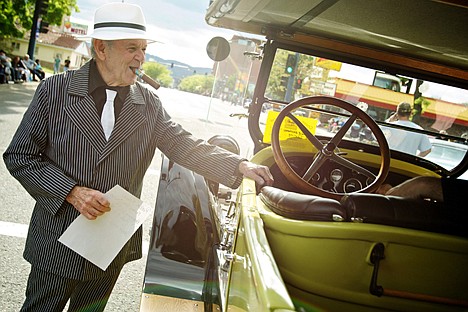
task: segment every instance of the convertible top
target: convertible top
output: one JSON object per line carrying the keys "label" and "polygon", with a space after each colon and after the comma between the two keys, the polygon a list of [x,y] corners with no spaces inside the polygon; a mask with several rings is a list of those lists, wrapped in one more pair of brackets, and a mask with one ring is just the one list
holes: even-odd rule
{"label": "convertible top", "polygon": [[[347,43],[368,49],[390,53],[396,58],[400,55],[405,55],[425,64],[425,69],[440,74],[449,69],[449,76],[468,81],[468,36],[464,36],[468,22],[468,5],[467,1],[451,0],[382,0],[378,1],[356,0],[297,0],[293,1],[275,0],[261,0],[257,1],[245,0],[214,0],[211,4],[206,15],[206,20],[210,25],[220,27],[299,42],[307,40],[303,36],[308,36],[312,44],[322,45],[319,39],[335,40],[338,44],[334,47],[337,51],[342,48],[338,43]],[[420,64],[404,64],[417,68]],[[391,56],[387,56],[385,61],[390,61]]]}

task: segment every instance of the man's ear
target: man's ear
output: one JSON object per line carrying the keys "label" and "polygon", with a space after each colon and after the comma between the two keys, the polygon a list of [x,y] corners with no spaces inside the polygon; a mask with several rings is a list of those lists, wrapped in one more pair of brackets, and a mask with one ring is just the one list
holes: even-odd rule
{"label": "man's ear", "polygon": [[106,52],[107,47],[106,43],[102,40],[98,39],[94,39],[93,45],[95,50],[96,56],[97,58],[101,60],[105,60],[106,56]]}

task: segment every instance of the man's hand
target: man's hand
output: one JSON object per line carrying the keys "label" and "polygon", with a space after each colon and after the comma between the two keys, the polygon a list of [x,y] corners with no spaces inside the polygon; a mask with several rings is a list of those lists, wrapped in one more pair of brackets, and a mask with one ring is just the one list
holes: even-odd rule
{"label": "man's hand", "polygon": [[419,157],[424,157],[430,153],[432,149],[430,147],[428,150],[419,152],[417,155]]}
{"label": "man's hand", "polygon": [[380,194],[387,195],[397,196],[416,199],[425,198],[430,198],[439,201],[443,201],[443,192],[441,183],[440,178],[434,177],[423,176],[419,176],[408,180],[394,187],[387,184],[382,185],[376,192]]}
{"label": "man's hand", "polygon": [[398,121],[398,117],[397,113],[392,114],[387,120],[384,121],[389,122],[393,122]]}
{"label": "man's hand", "polygon": [[73,205],[75,209],[88,219],[93,220],[107,212],[111,210],[109,201],[105,198],[104,194],[96,190],[84,187],[79,186],[75,186],[70,192],[66,198],[67,202]]}
{"label": "man's hand", "polygon": [[248,161],[242,161],[239,165],[239,172],[242,173],[244,177],[249,178],[255,180],[258,185],[263,186],[267,186],[265,185],[271,186],[274,181],[273,177],[270,172],[268,167],[262,165],[258,165]]}

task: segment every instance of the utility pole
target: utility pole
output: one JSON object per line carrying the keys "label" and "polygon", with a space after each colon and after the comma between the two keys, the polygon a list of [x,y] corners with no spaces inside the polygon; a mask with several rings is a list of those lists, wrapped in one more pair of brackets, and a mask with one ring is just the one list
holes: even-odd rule
{"label": "utility pole", "polygon": [[31,59],[34,59],[34,55],[36,40],[39,32],[41,20],[40,17],[41,16],[47,12],[48,2],[48,0],[36,0],[35,8],[33,17],[33,21],[31,30],[29,43],[28,50],[28,54]]}
{"label": "utility pole", "polygon": [[290,103],[293,99],[294,89],[294,85],[299,57],[299,53],[296,52],[294,55],[290,55],[287,60],[292,64],[287,64],[287,68],[286,69],[289,74],[287,82],[286,92],[285,97],[285,101]]}

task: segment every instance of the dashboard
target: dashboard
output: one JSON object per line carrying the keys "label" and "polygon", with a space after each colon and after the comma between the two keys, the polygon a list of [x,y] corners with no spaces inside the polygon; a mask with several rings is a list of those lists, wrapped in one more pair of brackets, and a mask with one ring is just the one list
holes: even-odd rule
{"label": "dashboard", "polygon": [[[352,193],[360,190],[372,183],[372,179],[349,168],[330,160],[326,161],[308,182],[321,189],[329,192],[338,193]],[[286,158],[290,166],[300,176],[302,177],[313,161],[313,156],[291,156]],[[274,186],[288,191],[299,192],[287,179],[276,164],[269,167],[275,179]],[[385,182],[395,186],[409,178],[397,173],[390,172]],[[376,175],[378,174],[378,168],[358,164]]]}

